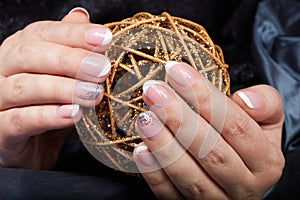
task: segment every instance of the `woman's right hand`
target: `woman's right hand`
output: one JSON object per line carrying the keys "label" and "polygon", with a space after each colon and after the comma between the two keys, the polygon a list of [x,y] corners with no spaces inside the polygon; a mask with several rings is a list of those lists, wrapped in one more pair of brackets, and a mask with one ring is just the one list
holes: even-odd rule
{"label": "woman's right hand", "polygon": [[29,25],[8,38],[3,42],[0,48],[0,117],[1,121],[0,130],[0,166],[36,169],[49,169],[55,165],[62,146],[68,134],[68,128],[81,118],[81,110],[79,105],[86,106],[93,106],[101,101],[103,94],[103,89],[100,83],[104,81],[109,74],[111,66],[109,59],[101,54],[108,48],[112,38],[111,32],[106,27],[90,23],[88,16],[82,9],[75,9],[61,21],[41,21]]}

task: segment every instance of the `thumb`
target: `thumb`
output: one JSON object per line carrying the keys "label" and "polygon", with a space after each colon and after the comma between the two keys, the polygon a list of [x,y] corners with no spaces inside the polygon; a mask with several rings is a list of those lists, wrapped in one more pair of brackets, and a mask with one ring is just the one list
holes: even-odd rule
{"label": "thumb", "polygon": [[62,20],[62,22],[75,23],[88,23],[90,22],[90,18],[89,14],[87,10],[81,7],[75,7],[77,8],[73,8]]}
{"label": "thumb", "polygon": [[270,86],[266,85],[257,85],[247,88],[243,89],[234,93],[232,99],[241,107],[256,121],[260,124],[265,125],[274,125],[278,124],[280,126],[282,125],[284,117],[283,106],[282,100],[280,95],[277,90]]}
{"label": "thumb", "polygon": [[234,93],[232,97],[233,101],[234,101],[250,115],[260,126],[265,133],[269,140],[274,144],[279,147],[281,146],[282,130],[284,118],[284,112],[282,100],[280,95],[276,89],[267,85],[259,85],[243,89]]}

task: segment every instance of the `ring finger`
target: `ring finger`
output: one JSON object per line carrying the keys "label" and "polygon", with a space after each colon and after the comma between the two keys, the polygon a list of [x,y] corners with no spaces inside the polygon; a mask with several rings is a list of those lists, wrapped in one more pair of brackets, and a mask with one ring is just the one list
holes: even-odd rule
{"label": "ring finger", "polygon": [[64,104],[75,103],[84,106],[93,106],[99,103],[103,96],[103,86],[98,84],[89,82],[77,81],[71,78],[47,75],[42,75],[21,73],[21,74],[14,75],[4,79],[1,79],[0,84],[0,110],[3,110],[15,107],[43,104],[57,104],[55,103]]}

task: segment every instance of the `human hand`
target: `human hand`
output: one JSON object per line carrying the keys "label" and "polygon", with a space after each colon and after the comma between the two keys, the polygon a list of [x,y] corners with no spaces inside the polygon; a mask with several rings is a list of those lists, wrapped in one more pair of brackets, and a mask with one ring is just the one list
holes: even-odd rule
{"label": "human hand", "polygon": [[0,132],[0,166],[36,169],[48,169],[54,167],[63,144],[72,129],[67,129],[80,119],[82,112],[79,105],[86,106],[93,106],[99,103],[103,96],[103,89],[100,83],[104,81],[109,74],[111,68],[109,59],[100,54],[108,48],[112,37],[111,32],[103,26],[90,23],[87,12],[81,9],[75,9],[61,21],[44,21],[33,23],[6,39],[0,47],[0,117],[1,121]]}
{"label": "human hand", "polygon": [[151,110],[138,116],[136,124],[136,129],[144,141],[136,147],[134,153],[135,160],[146,181],[159,199],[261,199],[265,192],[280,178],[284,164],[284,160],[281,150],[281,135],[284,115],[281,99],[277,91],[269,86],[263,85],[254,86],[237,92],[231,98],[227,97],[191,67],[186,64],[170,62],[166,66],[169,83],[175,91],[171,89],[168,85],[161,82],[153,81],[146,82],[143,87],[144,94],[143,98]]}

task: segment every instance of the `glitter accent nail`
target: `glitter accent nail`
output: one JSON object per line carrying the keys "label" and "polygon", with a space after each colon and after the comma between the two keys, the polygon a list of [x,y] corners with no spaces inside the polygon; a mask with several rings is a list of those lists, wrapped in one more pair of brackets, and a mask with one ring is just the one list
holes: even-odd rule
{"label": "glitter accent nail", "polygon": [[139,116],[138,114],[137,121],[138,122],[140,126],[146,126],[153,125],[153,119],[151,115],[149,115],[151,114],[147,112],[145,113],[141,113]]}
{"label": "glitter accent nail", "polygon": [[75,95],[80,98],[82,99],[89,100],[94,100],[98,98],[101,94],[103,91],[102,87],[98,84],[96,84],[88,82],[78,82],[75,86]]}
{"label": "glitter accent nail", "polygon": [[164,126],[160,121],[160,120],[155,117],[151,112],[146,112],[138,115],[137,119],[137,123],[138,129],[142,131],[141,137],[147,137],[148,139],[155,140],[160,133],[161,133],[162,129]]}

